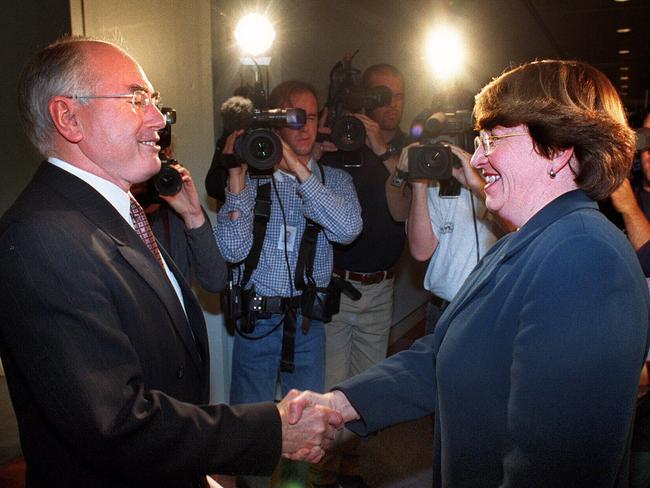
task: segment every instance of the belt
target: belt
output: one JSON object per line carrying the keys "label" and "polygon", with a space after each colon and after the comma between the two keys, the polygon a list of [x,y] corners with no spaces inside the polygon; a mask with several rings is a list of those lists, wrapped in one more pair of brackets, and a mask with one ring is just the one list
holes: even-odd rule
{"label": "belt", "polygon": [[431,303],[442,311],[449,305],[449,301],[443,299],[435,295],[431,295],[431,297],[429,300],[430,304]]}
{"label": "belt", "polygon": [[250,309],[257,312],[276,313],[284,313],[289,307],[300,308],[301,296],[287,297],[267,297],[256,295],[251,295],[248,302]]}
{"label": "belt", "polygon": [[337,267],[333,267],[333,273],[347,280],[354,281],[364,284],[375,284],[394,277],[394,270],[392,269],[370,273],[359,273],[341,269]]}

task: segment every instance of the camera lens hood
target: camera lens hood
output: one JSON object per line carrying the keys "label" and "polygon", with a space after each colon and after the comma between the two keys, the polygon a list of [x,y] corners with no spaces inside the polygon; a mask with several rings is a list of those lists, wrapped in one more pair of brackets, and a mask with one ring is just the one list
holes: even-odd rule
{"label": "camera lens hood", "polygon": [[161,163],[161,169],[153,178],[153,185],[159,195],[168,196],[173,196],[180,192],[182,185],[182,178],[179,172],[170,165],[177,162],[173,160],[171,161],[165,161]]}

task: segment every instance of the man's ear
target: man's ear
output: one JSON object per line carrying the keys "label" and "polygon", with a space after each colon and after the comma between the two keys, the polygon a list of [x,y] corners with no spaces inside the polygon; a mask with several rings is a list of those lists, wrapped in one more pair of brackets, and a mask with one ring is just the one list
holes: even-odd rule
{"label": "man's ear", "polygon": [[55,96],[48,102],[48,110],[51,118],[56,128],[60,135],[70,142],[75,143],[80,142],[83,137],[83,130],[77,114],[77,105],[75,101],[69,98],[60,96]]}

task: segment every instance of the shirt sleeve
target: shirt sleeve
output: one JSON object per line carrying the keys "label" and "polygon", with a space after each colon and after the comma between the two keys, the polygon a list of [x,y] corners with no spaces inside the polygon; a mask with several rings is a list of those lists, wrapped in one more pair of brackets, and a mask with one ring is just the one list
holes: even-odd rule
{"label": "shirt sleeve", "polygon": [[313,174],[299,186],[298,192],[303,199],[304,205],[304,215],[322,226],[329,241],[345,244],[352,242],[360,233],[363,225],[361,214],[361,209],[351,176],[344,171],[324,166],[325,186],[320,182],[317,177]]}
{"label": "shirt sleeve", "polygon": [[216,243],[208,217],[204,212],[206,221],[203,225],[195,229],[185,229],[185,233],[191,257],[191,265],[195,276],[199,283],[205,290],[215,293],[220,292],[225,286],[227,278],[227,273],[225,261]]}
{"label": "shirt sleeve", "polygon": [[[226,261],[232,263],[238,263],[245,259],[251,249],[253,238],[253,232],[255,197],[256,192],[251,180],[247,177],[245,188],[236,195],[226,190],[226,201],[218,213],[214,233],[218,246]],[[231,220],[230,216],[233,211],[238,213],[237,219]]]}

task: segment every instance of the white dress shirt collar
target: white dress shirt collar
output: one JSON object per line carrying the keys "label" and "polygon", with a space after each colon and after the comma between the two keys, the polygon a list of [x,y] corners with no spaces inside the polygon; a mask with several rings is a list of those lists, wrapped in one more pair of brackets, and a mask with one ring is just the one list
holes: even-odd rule
{"label": "white dress shirt collar", "polygon": [[134,225],[130,216],[130,201],[129,194],[113,183],[105,179],[81,169],[55,157],[49,157],[48,162],[73,175],[79,178],[91,186],[107,200],[132,227]]}

